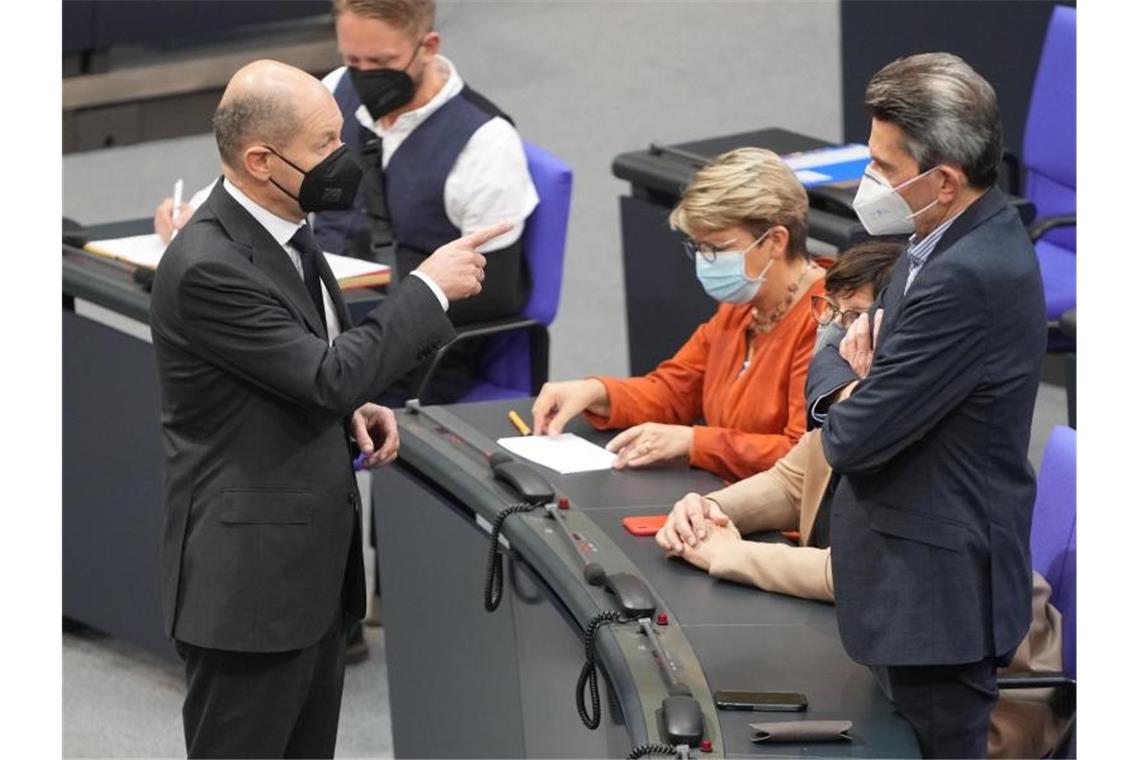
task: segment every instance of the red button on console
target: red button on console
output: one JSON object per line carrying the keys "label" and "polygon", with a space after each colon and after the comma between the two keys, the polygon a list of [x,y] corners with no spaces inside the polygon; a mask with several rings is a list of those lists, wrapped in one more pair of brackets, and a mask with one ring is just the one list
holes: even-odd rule
{"label": "red button on console", "polygon": [[569,499],[565,496],[561,496],[558,500],[558,508],[562,510],[568,510],[570,506]]}
{"label": "red button on console", "polygon": [[703,739],[700,744],[700,752],[712,752],[713,746],[711,740],[707,739]]}
{"label": "red button on console", "polygon": [[657,624],[663,626],[669,624],[669,619],[666,613],[660,612],[657,616],[656,620]]}

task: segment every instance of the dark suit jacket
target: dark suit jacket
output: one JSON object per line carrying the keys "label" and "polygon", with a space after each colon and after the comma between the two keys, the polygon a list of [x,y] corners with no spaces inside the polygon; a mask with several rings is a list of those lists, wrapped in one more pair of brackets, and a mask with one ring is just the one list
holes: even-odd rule
{"label": "dark suit jacket", "polygon": [[[844,476],[834,497],[831,530],[833,567],[839,627],[846,649],[855,660],[872,665],[956,664],[1012,653],[1025,634],[1031,617],[1030,525],[1035,495],[1035,475],[1027,459],[1031,422],[1045,346],[1046,325],[1042,282],[1035,253],[1017,214],[1000,192],[993,188],[966,209],[948,229],[905,295],[908,264],[904,255],[881,298],[884,316],[871,370],[849,399],[830,409],[821,439],[828,462]],[[809,407],[843,375],[834,346],[827,346],[817,355],[808,384]]]}
{"label": "dark suit jacket", "polygon": [[157,271],[152,292],[151,324],[163,395],[162,421],[166,464],[162,594],[167,633],[197,646],[240,651],[281,651],[309,646],[327,631],[341,605],[361,617],[365,606],[360,537],[360,501],[352,468],[348,420],[354,410],[455,335],[450,322],[426,283],[412,277],[353,329],[341,293],[323,256],[318,258],[319,269],[344,329],[330,347],[318,314],[285,250],[219,184],[168,248]]}

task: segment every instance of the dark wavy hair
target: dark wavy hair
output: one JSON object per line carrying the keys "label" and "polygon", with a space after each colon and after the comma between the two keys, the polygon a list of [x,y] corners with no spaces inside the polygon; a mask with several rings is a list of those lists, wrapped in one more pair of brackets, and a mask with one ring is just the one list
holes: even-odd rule
{"label": "dark wavy hair", "polygon": [[875,296],[878,296],[888,283],[892,270],[905,247],[902,243],[889,241],[871,240],[854,245],[840,253],[835,263],[827,271],[825,278],[825,289],[831,296],[847,296],[866,284],[872,284]]}

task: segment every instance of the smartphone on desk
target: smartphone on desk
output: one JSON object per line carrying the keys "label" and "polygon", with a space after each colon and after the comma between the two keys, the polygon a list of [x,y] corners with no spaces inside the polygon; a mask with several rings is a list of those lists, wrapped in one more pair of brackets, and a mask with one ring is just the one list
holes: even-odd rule
{"label": "smartphone on desk", "polygon": [[806,697],[802,693],[781,692],[719,691],[714,692],[714,701],[718,709],[729,710],[794,712],[805,711],[808,705]]}

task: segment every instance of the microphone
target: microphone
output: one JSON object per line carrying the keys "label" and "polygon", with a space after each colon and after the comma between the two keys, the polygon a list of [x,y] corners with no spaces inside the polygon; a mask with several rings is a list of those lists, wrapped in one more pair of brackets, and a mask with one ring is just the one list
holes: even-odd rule
{"label": "microphone", "polygon": [[601,586],[606,583],[607,573],[600,564],[593,562],[586,564],[583,570],[584,577],[587,583],[593,586]]}

